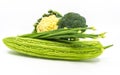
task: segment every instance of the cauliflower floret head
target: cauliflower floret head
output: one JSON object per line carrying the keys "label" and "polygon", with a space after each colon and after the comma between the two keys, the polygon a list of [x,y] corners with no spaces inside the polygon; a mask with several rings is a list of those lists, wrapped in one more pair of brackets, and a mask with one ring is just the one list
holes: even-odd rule
{"label": "cauliflower floret head", "polygon": [[43,17],[40,22],[37,26],[36,31],[37,29],[37,33],[46,31],[55,30],[58,28],[57,24],[59,20],[59,17],[58,19],[55,15],[51,15],[47,17]]}

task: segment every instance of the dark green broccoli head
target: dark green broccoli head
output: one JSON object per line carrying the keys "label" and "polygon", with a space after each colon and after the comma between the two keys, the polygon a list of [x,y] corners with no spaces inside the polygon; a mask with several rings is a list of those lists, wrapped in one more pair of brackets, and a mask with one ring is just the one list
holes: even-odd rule
{"label": "dark green broccoli head", "polygon": [[59,20],[58,24],[58,28],[65,28],[63,27],[72,28],[78,28],[78,27],[82,28],[87,27],[85,18],[79,15],[78,13],[71,12],[66,14]]}

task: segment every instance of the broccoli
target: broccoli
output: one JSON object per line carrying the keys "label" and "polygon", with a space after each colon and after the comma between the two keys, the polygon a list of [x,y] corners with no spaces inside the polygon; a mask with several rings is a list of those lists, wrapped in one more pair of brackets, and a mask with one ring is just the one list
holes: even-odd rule
{"label": "broccoli", "polygon": [[[58,29],[66,27],[69,28],[79,28],[77,27],[83,28],[87,27],[86,23],[86,19],[82,16],[77,13],[71,12],[70,12],[66,14],[59,20],[58,24],[58,28],[60,28]],[[81,30],[84,31],[86,30]]]}
{"label": "broccoli", "polygon": [[[58,23],[58,29],[63,28],[84,28],[88,27],[86,24],[86,19],[82,16],[77,13],[71,12],[70,12],[66,14],[58,21],[57,25]],[[79,40],[79,38],[75,38],[72,37],[68,39],[72,40]],[[82,33],[87,29],[83,29],[82,31],[81,29],[81,33]]]}

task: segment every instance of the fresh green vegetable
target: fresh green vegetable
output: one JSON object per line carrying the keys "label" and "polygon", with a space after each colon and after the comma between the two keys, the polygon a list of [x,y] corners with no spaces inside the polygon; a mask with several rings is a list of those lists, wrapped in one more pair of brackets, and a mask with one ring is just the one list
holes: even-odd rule
{"label": "fresh green vegetable", "polygon": [[[65,27],[70,28],[83,28],[87,27],[86,23],[86,19],[82,16],[77,13],[71,12],[70,12],[66,14],[59,20],[58,24],[58,28],[63,28]],[[84,30],[83,29],[83,31],[84,31]]]}
{"label": "fresh green vegetable", "polygon": [[[32,56],[44,58],[56,59],[71,60],[82,60],[94,58],[98,56],[103,52],[104,48],[99,41],[70,41],[60,42],[52,41],[37,39],[26,38],[18,37],[7,37],[9,38],[4,38],[3,41],[6,45],[7,46],[12,49],[20,53],[21,53]],[[107,45],[106,49],[108,47]]]}
{"label": "fresh green vegetable", "polygon": [[[86,23],[86,19],[82,16],[77,13],[71,12],[70,12],[66,14],[58,21],[58,28],[65,28],[63,27],[72,28],[83,28],[87,27]],[[79,40],[79,38],[70,38],[70,40]],[[83,29],[85,30],[80,30],[83,32],[87,29]]]}
{"label": "fresh green vegetable", "polygon": [[100,34],[91,34],[79,33],[79,31],[84,29],[88,29],[92,30],[94,28],[91,27],[87,27],[89,28],[78,28],[64,29],[60,29],[46,32],[36,33],[25,34],[20,36],[21,37],[25,37],[39,39],[53,39],[51,40],[60,39],[58,40],[63,39],[64,39],[68,40],[68,38],[97,38],[105,36],[104,35],[104,33]]}

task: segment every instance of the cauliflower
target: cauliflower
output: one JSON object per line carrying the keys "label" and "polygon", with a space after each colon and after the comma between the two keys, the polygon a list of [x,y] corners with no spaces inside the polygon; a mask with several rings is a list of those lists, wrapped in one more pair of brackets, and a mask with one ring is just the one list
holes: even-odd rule
{"label": "cauliflower", "polygon": [[51,15],[47,17],[43,17],[39,23],[36,28],[37,32],[37,33],[46,31],[55,30],[58,28],[57,24],[59,20],[60,19],[55,16],[55,15]]}

